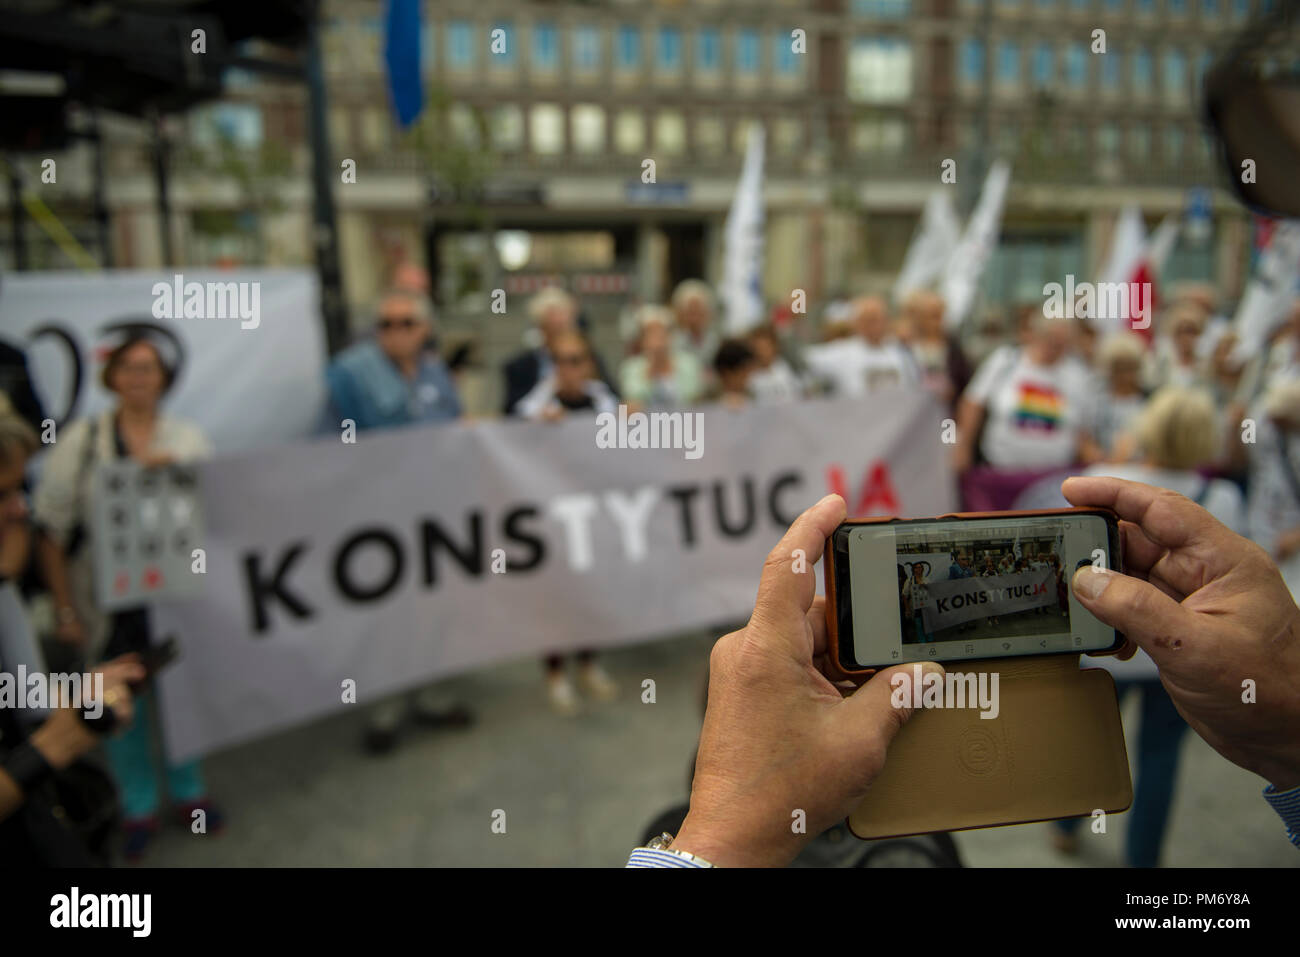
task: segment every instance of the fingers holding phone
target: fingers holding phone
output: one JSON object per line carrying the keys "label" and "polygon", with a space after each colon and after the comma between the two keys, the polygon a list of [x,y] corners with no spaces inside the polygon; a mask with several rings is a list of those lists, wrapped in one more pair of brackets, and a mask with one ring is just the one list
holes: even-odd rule
{"label": "fingers holding phone", "polygon": [[1300,614],[1277,568],[1259,546],[1231,532],[1193,502],[1167,490],[1112,478],[1068,479],[1062,492],[1077,505],[1113,508],[1133,531],[1125,531],[1127,573],[1077,571],[1073,587],[1080,602],[1101,620],[1124,632],[1150,655],[1180,713],[1203,738],[1229,760],[1266,778],[1280,791],[1300,783]]}

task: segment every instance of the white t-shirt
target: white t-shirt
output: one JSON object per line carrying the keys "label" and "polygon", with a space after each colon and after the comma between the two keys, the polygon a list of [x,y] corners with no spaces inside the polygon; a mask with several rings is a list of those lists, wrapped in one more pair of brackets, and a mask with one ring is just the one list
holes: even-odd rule
{"label": "white t-shirt", "polygon": [[[1220,479],[1207,480],[1195,472],[1155,468],[1141,464],[1100,464],[1086,469],[1083,474],[1091,476],[1110,476],[1169,489],[1197,501],[1218,520],[1238,534],[1244,530],[1245,516],[1242,496],[1237,486],[1231,482]],[[1124,663],[1111,656],[1081,659],[1084,667],[1101,667],[1110,672],[1118,680],[1145,680],[1157,677],[1158,671],[1155,664],[1143,650],[1139,649],[1132,659]]]}
{"label": "white t-shirt", "polygon": [[767,369],[755,369],[749,380],[749,388],[758,404],[776,404],[793,401],[801,397],[804,391],[798,376],[783,357],[778,356]]}
{"label": "white t-shirt", "polygon": [[[553,375],[542,379],[523,397],[514,405],[514,413],[521,418],[534,420],[539,419],[546,410],[553,405],[561,408],[556,397],[556,383]],[[594,379],[585,383],[584,392],[591,398],[593,410],[596,414],[617,411],[618,401],[609,388],[602,380]]]}
{"label": "white t-shirt", "polygon": [[805,351],[805,361],[812,375],[829,382],[836,396],[860,396],[884,389],[918,383],[920,379],[919,369],[910,353],[900,344],[889,341],[876,346],[857,336],[807,347]]}
{"label": "white t-shirt", "polygon": [[986,417],[980,451],[991,465],[1002,468],[1048,468],[1068,466],[1075,461],[1079,435],[1093,423],[1095,400],[1095,380],[1084,364],[1068,356],[1048,367],[1032,363],[1021,350],[1009,346],[1000,348],[982,363],[963,396],[985,407]]}

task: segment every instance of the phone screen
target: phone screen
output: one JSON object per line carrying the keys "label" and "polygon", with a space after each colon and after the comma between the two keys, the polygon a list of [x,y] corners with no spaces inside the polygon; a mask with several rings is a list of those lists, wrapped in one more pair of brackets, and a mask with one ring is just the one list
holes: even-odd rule
{"label": "phone screen", "polygon": [[[836,552],[847,556],[847,585],[851,621],[841,615],[841,643],[851,634],[852,666],[867,668],[931,659],[939,661],[1107,650],[1117,645],[1116,632],[1086,611],[1074,598],[1069,585],[1077,567],[1089,564],[1111,568],[1114,525],[1100,514],[1072,514],[961,520],[930,520],[842,526]],[[836,574],[843,606],[843,565]]]}

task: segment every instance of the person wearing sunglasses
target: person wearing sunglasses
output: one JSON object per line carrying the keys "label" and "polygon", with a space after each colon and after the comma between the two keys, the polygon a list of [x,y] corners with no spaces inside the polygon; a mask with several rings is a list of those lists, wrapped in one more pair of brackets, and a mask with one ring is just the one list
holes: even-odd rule
{"label": "person wearing sunglasses", "polygon": [[[601,379],[589,343],[577,330],[559,331],[550,341],[549,350],[550,373],[523,397],[516,406],[516,415],[533,421],[558,423],[574,415],[592,416],[616,411],[619,402],[608,385]],[[570,680],[563,655],[553,652],[543,659],[548,700],[553,710],[565,716],[576,716],[583,710],[578,691]],[[576,651],[577,685],[592,701],[609,702],[617,696],[617,685],[596,658],[593,650],[587,648]]]}
{"label": "person wearing sunglasses", "polygon": [[[462,405],[449,369],[430,343],[434,317],[428,298],[416,288],[392,288],[382,296],[376,315],[373,335],[343,351],[333,360],[326,373],[329,398],[327,429],[340,431],[350,419],[358,431],[395,428],[455,420],[462,415]],[[436,685],[382,701],[369,710],[363,742],[368,753],[381,754],[393,750],[409,717],[432,727],[465,728],[473,722],[473,715],[463,704],[447,702]]]}
{"label": "person wearing sunglasses", "polygon": [[327,424],[330,431],[341,429],[345,420],[352,420],[358,430],[380,429],[453,420],[462,415],[462,407],[451,373],[430,342],[433,324],[432,308],[426,297],[404,289],[394,289],[383,295],[377,311],[373,335],[343,351],[331,363],[326,374],[330,405]]}

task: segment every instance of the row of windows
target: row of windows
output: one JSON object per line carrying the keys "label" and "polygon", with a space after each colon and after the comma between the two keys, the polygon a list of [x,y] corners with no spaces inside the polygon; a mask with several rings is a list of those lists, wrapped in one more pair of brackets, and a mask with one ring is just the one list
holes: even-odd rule
{"label": "row of windows", "polygon": [[[481,118],[469,105],[457,104],[448,113],[446,135],[469,149],[490,149],[508,155],[526,151],[536,156],[584,156],[675,157],[690,155],[705,158],[742,154],[754,119],[701,115],[689,116],[678,110],[606,109],[600,105],[536,103],[530,106],[504,104],[484,110]],[[1150,159],[1157,148],[1171,161],[1182,157],[1186,149],[1204,145],[1205,138],[1186,126],[1171,124],[1122,124],[1108,120],[1094,124],[1071,123],[1056,130],[1021,126],[1013,118],[997,123],[992,137],[1001,151],[1011,154],[1033,145],[1078,161],[1092,155],[1116,156],[1125,150],[1133,159]],[[849,130],[849,147],[853,153],[900,153],[910,147],[910,123],[902,117],[872,117],[855,120]],[[802,117],[781,117],[767,121],[768,143],[774,155],[792,157],[804,154],[811,145],[808,125]],[[383,109],[368,106],[357,111],[361,148],[373,152],[388,151],[393,145]],[[337,148],[355,140],[346,109],[339,107],[331,115],[331,134]],[[978,123],[969,117],[956,130],[968,145],[978,134]]]}
{"label": "row of windows", "polygon": [[[1142,93],[1155,86],[1158,62],[1160,84],[1168,94],[1181,94],[1188,91],[1192,66],[1191,57],[1183,51],[1172,49],[1157,55],[1148,49],[1112,50],[1104,54],[1092,54],[1085,43],[1070,43],[1062,49],[1048,42],[1024,44],[1011,40],[1001,40],[996,45],[996,80],[1003,84],[1017,84],[1027,78],[1037,85],[1051,85],[1061,77],[1070,88],[1083,89],[1087,84],[1091,61],[1096,59],[1098,80],[1103,89],[1118,90],[1126,61],[1131,86]],[[979,39],[966,39],[958,48],[958,75],[963,83],[974,85],[983,82],[985,67],[985,46]],[[1205,50],[1196,56],[1194,66],[1195,85],[1199,88],[1204,75],[1213,61],[1213,54]]]}
{"label": "row of windows", "polygon": [[[1145,17],[1168,16],[1178,18],[1198,17],[1205,21],[1220,21],[1226,18],[1239,21],[1247,19],[1256,14],[1265,15],[1273,13],[1278,7],[1278,0],[996,0],[997,7],[1004,9],[1035,9],[1047,13],[1055,13],[1067,8],[1076,12],[1102,12],[1112,14],[1132,12]],[[967,9],[981,9],[985,0],[962,0]],[[852,8],[858,13],[858,3]]]}
{"label": "row of windows", "polygon": [[[738,28],[726,35],[720,27],[704,27],[687,32],[676,26],[644,27],[628,23],[609,30],[593,25],[580,25],[569,30],[569,59],[574,70],[592,75],[604,69],[607,34],[610,40],[609,56],[614,69],[624,72],[640,71],[649,62],[661,73],[680,73],[688,55],[697,72],[720,72],[724,66],[724,40],[729,39],[734,71],[743,74],[757,74],[762,68],[764,43],[770,50],[770,69],[783,76],[801,73],[801,54],[796,52],[791,30],[769,32],[747,27]],[[509,21],[494,22],[484,27],[466,20],[453,20],[443,25],[444,43],[441,52],[451,70],[469,72],[481,62],[500,68],[512,68],[518,63],[521,47],[518,29]],[[561,28],[554,22],[537,22],[528,27],[526,45],[530,69],[543,72],[559,70],[562,56]],[[426,68],[434,65],[439,51],[434,24],[427,24],[422,42]]]}
{"label": "row of windows", "polygon": [[[535,155],[548,156],[571,153],[594,156],[610,153],[642,156],[651,149],[656,156],[679,156],[691,151],[704,157],[743,152],[752,120],[729,121],[717,116],[688,117],[679,110],[662,109],[651,112],[633,108],[610,110],[596,104],[573,104],[566,108],[558,104],[538,103],[525,109],[512,103],[488,109],[485,123],[481,125],[472,108],[460,103],[451,109],[448,119],[450,135],[467,148],[489,148],[502,153],[516,153],[526,149]],[[807,147],[804,121],[796,117],[774,119],[770,125],[770,145],[776,154],[794,154]],[[484,126],[489,142],[480,142]],[[566,111],[568,134],[566,147]]]}
{"label": "row of windows", "polygon": [[[1066,9],[1081,13],[1099,11],[1118,13],[1132,10],[1142,15],[1154,16],[1161,13],[1176,17],[1198,16],[1204,20],[1215,21],[1227,16],[1240,20],[1250,17],[1253,13],[1268,14],[1277,9],[1277,0],[1159,0],[996,0],[1001,8],[1033,8],[1045,12],[1055,12]],[[856,16],[881,19],[901,19],[912,13],[910,0],[852,0],[850,10]],[[980,6],[984,0],[966,0],[967,6]]]}
{"label": "row of windows", "polygon": [[[1137,161],[1150,161],[1159,152],[1167,163],[1191,162],[1202,164],[1209,162],[1212,142],[1202,133],[1179,126],[1154,127],[1149,124],[1134,124],[1126,129],[1117,122],[1102,122],[1090,129],[1082,125],[1071,126],[1062,130],[1055,136],[1043,129],[1023,129],[1012,121],[999,126],[993,134],[993,140],[999,152],[1011,156],[1026,148],[1070,160],[1086,162],[1091,159],[1127,157]],[[978,142],[979,131],[971,124],[961,131],[965,146]]]}

